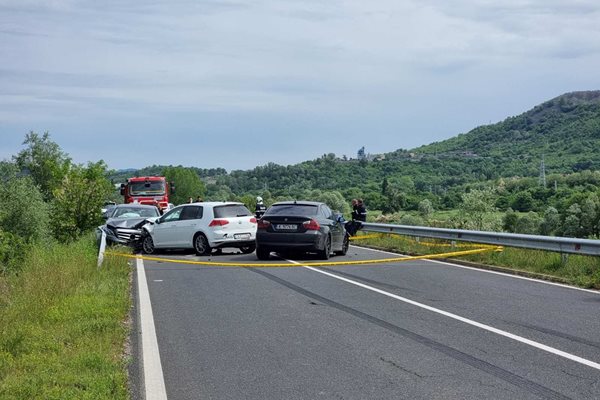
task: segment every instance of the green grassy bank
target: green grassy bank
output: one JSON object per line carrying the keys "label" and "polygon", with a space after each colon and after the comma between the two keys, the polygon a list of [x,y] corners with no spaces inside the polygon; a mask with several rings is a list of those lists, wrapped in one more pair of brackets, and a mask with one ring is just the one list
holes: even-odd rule
{"label": "green grassy bank", "polygon": [[[506,268],[554,277],[566,283],[582,287],[600,289],[600,257],[569,255],[564,263],[560,254],[551,252],[512,248],[505,248],[500,252],[493,251],[472,255],[457,257],[459,259],[475,263]],[[447,242],[430,239],[423,239],[419,242],[411,238],[390,234],[374,238],[354,241],[354,244],[375,247],[405,254],[432,254],[474,249],[473,244],[456,243],[456,247],[450,247]]]}
{"label": "green grassy bank", "polygon": [[46,247],[36,247],[26,255],[21,271],[17,274],[0,277],[0,399],[128,399],[126,367],[128,361],[123,356],[128,332],[127,319],[130,303],[129,291],[130,271],[125,258],[107,258],[101,268],[97,269],[97,248],[90,236],[70,244],[53,244]]}

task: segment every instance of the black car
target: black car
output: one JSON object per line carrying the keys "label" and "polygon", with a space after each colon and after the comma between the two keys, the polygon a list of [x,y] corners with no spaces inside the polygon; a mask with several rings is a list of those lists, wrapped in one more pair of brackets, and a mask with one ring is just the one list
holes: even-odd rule
{"label": "black car", "polygon": [[102,232],[106,232],[106,240],[107,244],[120,244],[133,246],[137,246],[141,237],[141,228],[149,219],[152,220],[160,217],[160,213],[157,207],[149,205],[133,204],[120,204],[113,207],[106,221],[106,224],[99,227],[97,233],[98,239],[100,239]]}
{"label": "black car", "polygon": [[274,203],[258,221],[256,239],[256,253],[259,260],[269,259],[271,251],[283,253],[307,252],[316,253],[323,259],[328,259],[332,253],[340,255],[346,255],[349,245],[349,239],[344,226],[343,219],[340,214],[332,212],[326,204],[318,202],[302,201],[289,201]]}

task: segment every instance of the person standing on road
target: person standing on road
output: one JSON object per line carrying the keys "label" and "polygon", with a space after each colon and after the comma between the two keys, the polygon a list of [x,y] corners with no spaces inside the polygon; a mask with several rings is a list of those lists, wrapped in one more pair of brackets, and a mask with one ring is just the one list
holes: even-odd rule
{"label": "person standing on road", "polygon": [[256,199],[256,203],[255,214],[256,218],[259,219],[263,216],[266,210],[266,206],[264,205],[262,197],[258,196]]}
{"label": "person standing on road", "polygon": [[194,201],[193,197],[189,197],[189,201],[187,202],[192,203],[194,202]]}

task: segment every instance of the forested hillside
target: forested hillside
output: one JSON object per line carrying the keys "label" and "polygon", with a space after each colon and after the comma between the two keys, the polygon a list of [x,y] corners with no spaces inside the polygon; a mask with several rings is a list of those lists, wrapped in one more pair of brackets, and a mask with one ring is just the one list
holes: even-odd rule
{"label": "forested hillside", "polygon": [[[465,206],[465,194],[479,190],[485,200],[487,212],[509,212],[509,220],[504,225],[505,230],[539,232],[543,214],[552,208],[549,218],[559,219],[543,232],[585,236],[600,234],[600,226],[595,222],[582,224],[576,221],[598,221],[600,217],[600,150],[600,91],[569,93],[548,101],[522,114],[491,125],[481,126],[450,139],[410,150],[400,149],[385,154],[366,156],[360,159],[341,158],[332,153],[324,154],[317,159],[287,166],[270,163],[245,171],[238,170],[227,173],[224,169],[206,169],[192,168],[204,181],[206,198],[217,200],[236,199],[251,204],[253,196],[260,195],[269,202],[281,199],[302,199],[327,200],[335,209],[346,210],[345,204],[352,198],[363,197],[370,209],[389,213],[420,210],[424,202],[435,210],[455,210]],[[534,222],[517,225],[518,215],[510,214],[514,210],[522,213],[536,212],[528,216]],[[160,174],[165,166],[154,166],[137,171],[137,175]],[[117,182],[136,172],[122,171],[112,177]],[[497,221],[486,229],[500,229],[501,221]],[[559,227],[569,225],[569,229],[561,231]],[[568,217],[573,217],[568,225],[564,225]],[[453,225],[465,226],[464,220]],[[542,157],[546,168],[541,170]]]}
{"label": "forested hillside", "polygon": [[586,91],[569,93],[548,101],[518,116],[508,118],[500,123],[478,127],[469,132],[450,139],[414,149],[415,153],[422,153],[442,158],[467,156],[472,157],[493,159],[497,173],[503,176],[519,175],[524,176],[537,174],[542,154],[545,155],[546,170],[550,172],[567,173],[589,169],[598,169],[600,165],[600,154],[598,150],[600,142],[600,91]]}

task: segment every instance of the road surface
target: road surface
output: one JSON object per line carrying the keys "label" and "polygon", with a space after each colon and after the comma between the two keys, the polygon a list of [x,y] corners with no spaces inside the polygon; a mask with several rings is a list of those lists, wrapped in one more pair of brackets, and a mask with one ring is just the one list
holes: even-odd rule
{"label": "road surface", "polygon": [[[144,260],[143,264],[152,310],[165,392],[169,399],[571,399],[600,399],[600,293],[571,288],[427,260],[378,264],[309,268],[300,264],[316,260],[306,257],[290,261],[287,268],[253,268],[210,266]],[[133,342],[135,361],[131,369],[134,398],[144,398],[143,359],[141,352],[140,316],[135,312]],[[159,256],[170,259],[246,263],[258,262],[255,256],[232,252],[206,258],[183,253],[166,253]],[[330,259],[334,261],[390,258],[388,253],[352,246],[346,256]]]}

